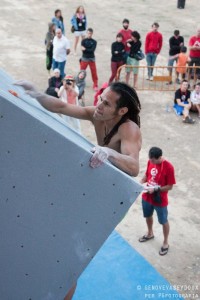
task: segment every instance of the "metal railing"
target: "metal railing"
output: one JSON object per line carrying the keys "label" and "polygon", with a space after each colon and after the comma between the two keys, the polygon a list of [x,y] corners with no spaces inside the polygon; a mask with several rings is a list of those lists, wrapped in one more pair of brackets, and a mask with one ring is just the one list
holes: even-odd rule
{"label": "metal railing", "polygon": [[[141,65],[141,66],[122,65],[122,66],[118,68],[117,74],[116,76],[116,80],[126,82],[126,68],[130,68],[131,75],[130,76],[129,84],[133,87],[133,73],[131,69],[138,69],[138,78],[136,90],[140,90],[165,91],[174,91],[179,87],[180,83],[182,80],[182,74],[179,74],[179,83],[176,79],[176,66],[172,67],[164,66],[159,66],[149,67]],[[186,68],[185,79],[188,79],[190,73],[191,73],[190,78],[191,76],[191,79],[197,78],[195,77],[200,78],[200,77],[197,71],[199,68],[199,73],[200,71],[200,67],[192,66]],[[148,75],[148,68],[152,68],[153,70],[153,76],[152,80],[149,80]],[[185,69],[185,67],[179,67],[179,69],[181,68]]]}

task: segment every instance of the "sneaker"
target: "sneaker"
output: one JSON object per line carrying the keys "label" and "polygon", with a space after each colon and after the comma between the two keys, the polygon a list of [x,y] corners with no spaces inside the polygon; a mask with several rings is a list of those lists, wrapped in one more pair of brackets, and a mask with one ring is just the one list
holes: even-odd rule
{"label": "sneaker", "polygon": [[149,80],[152,81],[153,81],[153,76],[151,76]]}
{"label": "sneaker", "polygon": [[195,122],[195,120],[187,116],[183,121],[183,123],[194,124]]}

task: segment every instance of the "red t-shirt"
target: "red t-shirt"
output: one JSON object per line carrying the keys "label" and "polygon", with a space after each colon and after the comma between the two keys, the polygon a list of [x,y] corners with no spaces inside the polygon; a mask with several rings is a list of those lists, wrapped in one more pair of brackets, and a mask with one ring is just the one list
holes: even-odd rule
{"label": "red t-shirt", "polygon": [[[175,179],[174,168],[171,163],[166,160],[163,160],[161,164],[153,164],[149,161],[148,160],[147,168],[146,172],[147,182],[150,185],[160,185],[161,187],[167,185],[172,185],[176,183]],[[156,206],[161,206],[163,207],[168,205],[168,193],[167,191],[165,192],[161,192],[161,204],[158,204],[153,201],[153,194],[145,193],[142,194],[142,198],[146,201]]]}
{"label": "red t-shirt", "polygon": [[[192,36],[189,41],[189,46],[200,46],[200,38],[195,37],[197,36]],[[200,58],[200,50],[190,50],[190,57],[195,57]]]}
{"label": "red t-shirt", "polygon": [[131,39],[131,35],[132,31],[131,29],[124,30],[126,29],[123,29],[118,32],[121,33],[123,37],[122,39],[122,43],[123,43],[125,47],[125,51],[128,52],[130,52],[130,47],[128,47],[126,41],[127,43],[127,40]]}
{"label": "red t-shirt", "polygon": [[162,34],[159,32],[152,32],[154,31],[150,32],[146,35],[145,46],[145,52],[146,54],[150,53],[154,53],[159,54],[161,50],[162,46],[163,40]]}

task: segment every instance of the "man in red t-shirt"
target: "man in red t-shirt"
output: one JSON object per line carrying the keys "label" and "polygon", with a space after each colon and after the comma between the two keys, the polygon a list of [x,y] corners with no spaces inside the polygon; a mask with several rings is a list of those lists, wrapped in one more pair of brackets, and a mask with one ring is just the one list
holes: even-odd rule
{"label": "man in red t-shirt", "polygon": [[126,61],[128,56],[130,52],[130,48],[127,45],[127,41],[131,39],[131,35],[132,31],[133,30],[129,29],[129,21],[128,19],[124,19],[122,23],[123,25],[123,29],[122,29],[118,32],[121,33],[123,37],[122,40],[123,45],[124,43],[125,48],[124,61],[123,61],[126,65]]}
{"label": "man in red t-shirt", "polygon": [[172,189],[174,184],[176,183],[175,178],[174,172],[174,168],[171,163],[164,159],[162,155],[162,150],[157,147],[152,147],[149,151],[149,160],[147,165],[147,169],[145,174],[141,181],[144,186],[145,191],[142,195],[142,200],[143,214],[146,219],[148,233],[139,239],[140,242],[145,242],[150,240],[154,238],[153,229],[153,215],[154,209],[157,213],[158,221],[163,227],[163,231],[164,239],[163,244],[159,252],[160,255],[165,255],[168,253],[169,247],[168,241],[169,231],[168,212],[167,208],[168,204],[168,191]]}
{"label": "man in red t-shirt", "polygon": [[[189,47],[190,51],[189,55],[191,60],[189,63],[189,66],[194,66],[192,65],[199,66],[200,66],[200,25],[197,29],[197,33],[196,35],[191,37],[189,41]],[[198,68],[194,70],[194,84],[196,83],[198,75],[200,74],[200,68]],[[190,82],[191,77],[191,73],[192,69],[191,69],[188,76],[188,81]]]}
{"label": "man in red t-shirt", "polygon": [[159,24],[156,22],[155,21],[152,25],[152,31],[148,33],[147,33],[145,41],[145,50],[146,58],[148,69],[148,76],[147,80],[153,80],[153,68],[152,68],[155,64],[155,63],[157,56],[160,52],[162,47],[163,39],[162,35],[159,31],[158,33]]}

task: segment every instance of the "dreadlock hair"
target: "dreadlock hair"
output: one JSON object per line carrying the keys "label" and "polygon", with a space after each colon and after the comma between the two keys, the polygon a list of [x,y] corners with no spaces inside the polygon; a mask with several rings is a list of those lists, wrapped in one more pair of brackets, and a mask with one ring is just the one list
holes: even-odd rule
{"label": "dreadlock hair", "polygon": [[125,123],[128,120],[130,120],[137,124],[140,128],[140,118],[139,113],[141,109],[141,105],[137,94],[135,90],[131,87],[125,83],[121,82],[115,82],[110,85],[110,90],[114,91],[116,93],[120,96],[116,103],[116,109],[118,110],[123,107],[127,107],[128,109],[127,114],[123,115],[121,119],[105,137],[104,140],[104,146],[109,144],[109,143],[111,139],[117,132],[121,124]]}

